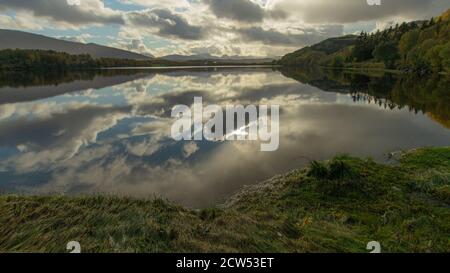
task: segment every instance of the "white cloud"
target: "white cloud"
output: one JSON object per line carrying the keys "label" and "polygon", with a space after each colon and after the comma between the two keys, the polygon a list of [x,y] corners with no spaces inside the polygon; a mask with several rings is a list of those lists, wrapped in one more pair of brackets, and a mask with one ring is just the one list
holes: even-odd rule
{"label": "white cloud", "polygon": [[18,12],[15,16],[5,15],[0,14],[0,25],[4,28],[12,29],[27,30],[40,30],[44,28],[44,26],[48,24],[48,21],[41,19],[35,18],[31,13],[27,12]]}
{"label": "white cloud", "polygon": [[[56,24],[63,24],[63,26],[79,27],[92,24],[123,24],[122,12],[111,9],[105,6],[102,0],[83,0],[81,5],[77,6],[69,6],[66,1],[58,0],[38,0],[34,1],[22,0],[2,0],[0,3],[0,11],[23,11],[31,13],[34,17],[47,20],[52,21]],[[55,27],[52,25],[47,25],[47,27]]]}
{"label": "white cloud", "polygon": [[119,0],[119,2],[126,4],[133,4],[140,5],[146,7],[151,7],[151,8],[155,7],[174,8],[174,7],[179,8],[189,8],[193,5],[190,1],[186,0],[163,0],[165,1],[157,0]]}
{"label": "white cloud", "polygon": [[196,153],[199,149],[198,145],[194,142],[189,142],[183,146],[183,154],[185,158],[187,158],[191,156]]}
{"label": "white cloud", "polygon": [[[207,53],[218,56],[227,55],[277,56],[329,37],[341,35],[343,28],[356,32],[367,29],[368,25],[382,27],[394,22],[428,18],[435,16],[449,7],[449,0],[384,0],[380,7],[368,6],[365,0],[347,0],[343,1],[327,0],[162,0],[118,0],[123,4],[133,4],[136,10],[119,10],[101,0],[83,0],[81,6],[68,6],[64,0],[0,0],[0,24],[5,28],[29,30],[56,29],[73,29],[88,28],[94,25],[109,25],[119,30],[116,40],[108,43],[113,46],[146,54],[151,54],[159,56],[171,54],[192,54]],[[73,36],[65,38],[86,41],[86,37]],[[148,43],[149,38],[156,42],[152,44]],[[104,37],[105,40],[112,37]]]}

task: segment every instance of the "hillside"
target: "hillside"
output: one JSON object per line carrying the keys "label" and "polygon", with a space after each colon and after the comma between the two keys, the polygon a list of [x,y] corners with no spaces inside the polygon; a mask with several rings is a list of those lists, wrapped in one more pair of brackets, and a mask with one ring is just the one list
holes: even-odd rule
{"label": "hillside", "polygon": [[357,40],[357,36],[351,35],[347,36],[327,39],[319,43],[309,47],[307,47],[286,55],[279,62],[284,65],[306,65],[319,64],[321,60],[325,58],[329,55],[335,53],[344,49],[350,46],[355,45]]}
{"label": "hillside", "polygon": [[450,148],[432,148],[392,154],[393,165],[379,164],[370,159],[363,160],[346,156],[339,156],[328,162],[313,162],[308,169],[294,171],[249,188],[234,197],[224,206],[199,210],[192,210],[176,206],[159,199],[152,201],[113,197],[50,197],[0,196],[0,252],[67,252],[66,245],[69,241],[80,241],[82,252],[240,252],[248,253],[265,252],[297,253],[302,252],[368,252],[365,247],[369,241],[380,241],[383,252],[448,252],[450,248],[450,207]]}
{"label": "hillside", "polygon": [[86,44],[61,40],[40,35],[20,31],[0,29],[0,50],[7,49],[22,49],[45,50],[51,50],[59,52],[64,52],[73,55],[82,55],[87,54],[94,58],[109,58],[120,59],[143,60],[150,60],[151,57],[132,52],[114,48],[91,43],[90,44]]}
{"label": "hillside", "polygon": [[286,55],[278,63],[285,66],[306,66],[317,65],[331,67],[369,68],[402,70],[410,72],[414,71],[422,74],[432,72],[450,72],[450,9],[440,16],[427,21],[420,21],[398,24],[388,29],[370,34],[363,32],[358,36],[346,36],[338,38],[329,39],[317,44]]}

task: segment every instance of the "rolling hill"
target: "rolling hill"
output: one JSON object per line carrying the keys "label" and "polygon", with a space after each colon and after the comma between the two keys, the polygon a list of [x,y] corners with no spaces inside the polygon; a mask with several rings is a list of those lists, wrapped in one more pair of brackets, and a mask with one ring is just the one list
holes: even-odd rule
{"label": "rolling hill", "polygon": [[91,55],[94,58],[108,58],[121,59],[144,60],[148,60],[152,59],[151,57],[128,51],[105,46],[92,43],[86,44],[61,40],[31,33],[13,30],[0,29],[0,50],[7,49],[26,49],[47,50],[51,50],[59,52],[63,52],[74,55],[87,54]]}
{"label": "rolling hill", "polygon": [[363,32],[358,36],[353,35],[329,39],[315,45],[301,49],[286,55],[278,63],[285,66],[311,66],[316,65],[337,68],[370,69],[382,70],[387,69],[421,74],[434,73],[450,73],[450,9],[438,17],[423,21],[406,22],[392,26],[384,30],[380,30],[369,33]]}
{"label": "rolling hill", "polygon": [[317,44],[307,47],[303,48],[292,53],[286,54],[279,62],[284,65],[306,65],[317,64],[320,60],[329,55],[340,51],[348,47],[356,44],[357,40],[357,36],[353,35],[342,36],[344,37],[331,38],[327,39]]}

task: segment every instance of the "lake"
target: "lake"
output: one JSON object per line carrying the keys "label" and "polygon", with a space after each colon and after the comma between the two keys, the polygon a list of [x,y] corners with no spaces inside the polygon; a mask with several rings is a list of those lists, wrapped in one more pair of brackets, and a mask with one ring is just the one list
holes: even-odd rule
{"label": "lake", "polygon": [[[323,160],[342,153],[372,158],[381,162],[389,160],[388,153],[425,146],[450,146],[450,81],[448,77],[436,75],[423,78],[385,74],[367,75],[341,71],[305,70],[290,70],[260,67],[228,67],[186,68],[134,69],[47,73],[0,73],[0,188],[2,192],[26,194],[65,194],[69,195],[106,194],[144,198],[158,196],[191,207],[201,207],[220,203],[244,187],[306,165],[312,160]],[[169,134],[174,121],[170,116],[172,107],[179,104],[191,105],[196,97],[202,97],[204,104],[280,105],[280,146],[276,152],[261,152],[259,141],[208,142],[204,141],[174,141]]]}

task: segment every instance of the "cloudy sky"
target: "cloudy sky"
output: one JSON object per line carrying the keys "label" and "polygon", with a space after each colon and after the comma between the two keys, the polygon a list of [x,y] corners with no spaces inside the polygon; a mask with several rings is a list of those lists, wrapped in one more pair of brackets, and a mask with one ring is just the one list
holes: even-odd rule
{"label": "cloudy sky", "polygon": [[362,30],[370,31],[387,26],[392,23],[433,17],[450,8],[450,0],[381,0],[382,6],[369,6],[366,0],[80,0],[80,5],[68,5],[75,0],[0,0],[0,28],[17,29],[80,42],[93,42],[157,56],[172,54],[198,54],[256,56],[280,56],[286,53],[322,40],[329,37],[358,32]]}

